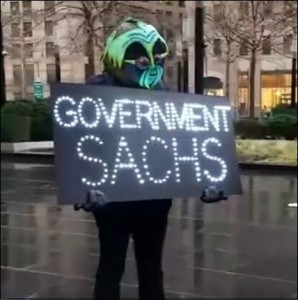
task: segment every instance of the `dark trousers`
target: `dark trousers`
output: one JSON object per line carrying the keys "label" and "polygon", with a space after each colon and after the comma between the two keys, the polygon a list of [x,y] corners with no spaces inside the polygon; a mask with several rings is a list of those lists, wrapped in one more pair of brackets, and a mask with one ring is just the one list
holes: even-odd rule
{"label": "dark trousers", "polygon": [[100,259],[96,277],[96,281],[94,295],[95,299],[120,299],[120,283],[125,267],[126,255],[130,237],[133,237],[139,284],[139,295],[140,299],[156,299],[161,300],[165,298],[163,284],[162,259],[163,245],[165,239],[168,215],[171,205],[171,200],[153,200],[151,201],[144,201],[121,203],[114,203],[108,204],[98,209],[94,214],[99,229],[100,251]]}

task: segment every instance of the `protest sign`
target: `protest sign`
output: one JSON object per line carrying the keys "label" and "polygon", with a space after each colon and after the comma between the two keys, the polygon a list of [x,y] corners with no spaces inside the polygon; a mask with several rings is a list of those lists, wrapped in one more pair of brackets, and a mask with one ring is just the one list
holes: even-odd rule
{"label": "protest sign", "polygon": [[104,193],[109,202],[114,202],[200,196],[203,189],[214,186],[228,195],[241,193],[240,179],[235,149],[234,132],[230,107],[227,98],[146,90],[76,84],[54,84],[51,88],[53,107],[54,139],[58,186],[58,202],[62,204],[71,204],[84,201],[89,190],[98,190]]}

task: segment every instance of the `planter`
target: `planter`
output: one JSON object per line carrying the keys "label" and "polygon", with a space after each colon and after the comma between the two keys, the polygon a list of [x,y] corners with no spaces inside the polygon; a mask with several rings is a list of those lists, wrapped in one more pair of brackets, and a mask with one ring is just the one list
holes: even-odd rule
{"label": "planter", "polygon": [[52,121],[51,117],[44,116],[42,117],[33,117],[31,123],[31,130],[30,134],[31,138],[31,141],[48,141],[53,140],[53,132]]}
{"label": "planter", "polygon": [[27,116],[14,115],[10,114],[1,114],[1,141],[4,142],[17,142],[30,141],[30,137],[31,117]]}
{"label": "planter", "polygon": [[236,146],[238,158],[239,161],[245,163],[277,164],[292,165],[297,165],[297,141],[277,140],[236,140]]}

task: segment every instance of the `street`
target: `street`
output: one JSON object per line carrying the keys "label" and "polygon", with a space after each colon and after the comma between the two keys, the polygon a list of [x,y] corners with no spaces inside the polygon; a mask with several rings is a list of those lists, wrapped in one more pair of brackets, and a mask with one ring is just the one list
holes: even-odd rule
{"label": "street", "polygon": [[[165,284],[168,298],[297,298],[297,208],[287,206],[297,201],[297,174],[285,174],[275,173],[261,174],[251,170],[242,172],[243,196],[231,197],[228,201],[217,204],[203,205],[199,199],[175,199],[170,215],[164,258]],[[28,299],[37,298],[59,299],[64,298],[91,298],[95,274],[99,257],[98,248],[97,232],[92,216],[84,212],[74,212],[71,206],[59,207],[56,203],[55,170],[53,166],[47,165],[1,163],[1,299],[16,298]],[[126,271],[123,278],[122,291],[123,298],[137,298],[137,281],[133,250],[130,244],[126,265]]]}

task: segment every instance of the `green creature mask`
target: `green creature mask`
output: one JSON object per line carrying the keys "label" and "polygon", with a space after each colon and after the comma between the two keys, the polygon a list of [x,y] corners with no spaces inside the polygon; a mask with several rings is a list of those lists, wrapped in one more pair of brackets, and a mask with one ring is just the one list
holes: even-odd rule
{"label": "green creature mask", "polygon": [[162,80],[164,61],[168,53],[168,46],[163,38],[153,26],[132,18],[128,18],[115,30],[112,33],[108,38],[103,56],[103,61],[106,69],[120,80],[129,85],[133,84],[141,87],[149,89],[153,88]]}

